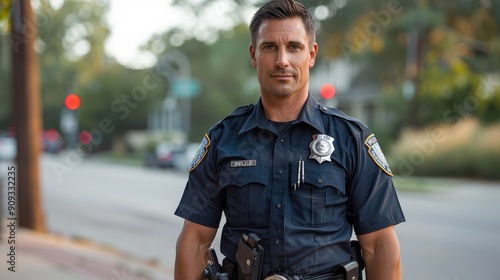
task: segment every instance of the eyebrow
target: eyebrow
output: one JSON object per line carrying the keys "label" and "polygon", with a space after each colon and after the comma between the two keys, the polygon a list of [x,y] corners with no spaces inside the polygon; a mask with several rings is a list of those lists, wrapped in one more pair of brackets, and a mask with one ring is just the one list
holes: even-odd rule
{"label": "eyebrow", "polygon": [[[296,45],[305,46],[305,44],[299,41],[289,41],[288,40],[287,45]],[[277,44],[273,41],[264,41],[259,44],[261,45],[275,45]]]}
{"label": "eyebrow", "polygon": [[290,45],[294,45],[305,46],[307,45],[299,41],[289,41],[288,44]]}
{"label": "eyebrow", "polygon": [[273,45],[276,43],[272,41],[264,41],[259,44],[260,45]]}

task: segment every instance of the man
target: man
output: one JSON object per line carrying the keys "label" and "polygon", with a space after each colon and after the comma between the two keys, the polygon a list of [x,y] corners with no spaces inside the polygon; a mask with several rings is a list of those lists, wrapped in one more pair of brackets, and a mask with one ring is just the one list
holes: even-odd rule
{"label": "man", "polygon": [[260,100],[255,104],[239,108],[212,128],[206,134],[192,163],[186,188],[176,214],[186,220],[177,242],[175,273],[175,279],[201,279],[200,274],[206,265],[205,255],[215,236],[223,211],[226,218],[221,237],[221,253],[234,264],[240,235],[253,233],[260,237],[264,252],[261,278],[275,274],[281,274],[308,279],[325,279],[321,275],[329,275],[336,266],[349,260],[351,256],[349,241],[354,227],[363,252],[368,280],[401,279],[399,243],[393,226],[405,220],[392,183],[392,174],[375,137],[364,124],[336,110],[318,104],[309,92],[309,71],[313,66],[318,52],[312,17],[302,5],[291,0],[276,0],[263,5],[255,14],[250,25],[251,41],[249,48],[251,63],[256,68],[261,95]]}

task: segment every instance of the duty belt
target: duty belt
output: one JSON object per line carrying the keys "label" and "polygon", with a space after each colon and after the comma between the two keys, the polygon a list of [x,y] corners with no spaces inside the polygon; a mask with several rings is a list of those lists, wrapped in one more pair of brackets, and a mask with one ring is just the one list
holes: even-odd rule
{"label": "duty belt", "polygon": [[[231,279],[246,280],[257,280],[261,279],[261,275],[263,260],[264,248],[260,243],[261,239],[254,233],[242,234],[238,246],[236,254],[236,263],[226,258],[223,261],[223,267],[227,273],[231,276]],[[360,247],[357,241],[351,241],[351,253],[354,258],[344,263],[337,265],[333,268],[331,273],[315,276],[308,276],[296,275],[292,276],[281,274],[266,276],[263,280],[362,280],[362,271],[364,266]],[[210,280],[220,280],[216,272],[210,273]],[[202,276],[206,279],[205,272]]]}
{"label": "duty belt", "polygon": [[294,276],[292,277],[284,275],[273,275],[265,277],[264,280],[344,280],[345,275],[340,275],[324,274],[326,275],[312,276]]}
{"label": "duty belt", "polygon": [[264,280],[361,280],[360,272],[358,263],[354,259],[347,262],[339,265],[334,268],[332,273],[315,276],[294,276],[280,275],[278,274],[265,277]]}

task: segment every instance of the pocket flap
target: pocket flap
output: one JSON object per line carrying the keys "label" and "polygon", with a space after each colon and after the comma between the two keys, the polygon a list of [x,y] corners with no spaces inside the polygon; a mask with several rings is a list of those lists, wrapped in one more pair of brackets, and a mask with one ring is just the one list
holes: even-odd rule
{"label": "pocket flap", "polygon": [[231,167],[228,163],[222,170],[219,179],[219,187],[223,188],[231,185],[241,187],[250,184],[254,184],[256,183],[264,185],[268,185],[269,179],[269,171],[267,163],[260,163],[255,166],[241,167]]}

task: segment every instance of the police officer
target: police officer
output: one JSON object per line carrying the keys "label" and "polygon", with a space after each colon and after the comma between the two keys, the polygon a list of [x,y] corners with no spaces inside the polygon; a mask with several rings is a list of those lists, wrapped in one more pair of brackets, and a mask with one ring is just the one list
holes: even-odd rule
{"label": "police officer", "polygon": [[318,103],[309,92],[309,71],[313,67],[318,51],[312,17],[303,5],[292,0],[273,0],[261,7],[253,16],[250,27],[251,39],[249,50],[252,65],[256,68],[261,96],[256,104],[238,108],[208,131],[205,135],[191,165],[188,182],[175,214],[186,220],[177,241],[175,268],[175,279],[200,279],[200,273],[206,265],[205,254],[214,239],[223,213],[226,219],[221,236],[221,254],[234,263],[239,240],[242,234],[254,233],[260,236],[264,251],[261,279],[274,274],[282,274],[309,279],[322,279],[320,275],[328,275],[335,267],[351,258],[349,242],[354,229],[362,249],[365,261],[367,279],[401,279],[399,242],[393,226],[405,220],[393,185],[391,171],[375,137],[363,123],[335,109],[326,107]]}

